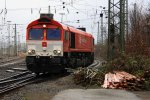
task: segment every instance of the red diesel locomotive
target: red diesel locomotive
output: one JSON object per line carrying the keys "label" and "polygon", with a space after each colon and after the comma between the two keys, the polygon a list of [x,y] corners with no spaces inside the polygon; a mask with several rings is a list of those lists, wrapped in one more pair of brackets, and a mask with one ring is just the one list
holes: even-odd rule
{"label": "red diesel locomotive", "polygon": [[67,67],[73,68],[81,66],[83,67],[87,66],[92,63],[93,63],[94,59],[94,39],[92,35],[84,31],[71,27],[67,25],[63,25],[63,24],[54,20],[53,19],[53,15],[51,14],[41,14],[40,18],[32,22],[28,25],[26,34],[27,52],[26,60],[27,68],[31,71],[37,73],[53,72],[57,72]]}

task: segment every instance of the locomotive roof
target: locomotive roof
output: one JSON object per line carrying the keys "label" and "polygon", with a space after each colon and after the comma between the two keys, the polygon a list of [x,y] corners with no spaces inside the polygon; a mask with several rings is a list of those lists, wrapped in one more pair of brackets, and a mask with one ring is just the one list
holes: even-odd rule
{"label": "locomotive roof", "polygon": [[75,33],[84,34],[90,37],[93,37],[91,34],[81,30],[75,28],[61,23],[52,19],[47,18],[43,18],[49,20],[49,22],[40,22],[38,21],[42,19],[41,18],[39,19],[38,19],[30,23],[27,27],[27,29],[31,27],[31,26],[38,25],[40,23],[47,24],[51,24],[61,27],[65,30],[68,30]]}

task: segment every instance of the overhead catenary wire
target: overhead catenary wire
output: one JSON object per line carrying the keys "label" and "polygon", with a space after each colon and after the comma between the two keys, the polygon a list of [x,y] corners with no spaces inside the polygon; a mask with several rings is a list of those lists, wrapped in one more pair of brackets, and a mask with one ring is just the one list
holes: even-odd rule
{"label": "overhead catenary wire", "polygon": [[[72,0],[56,0],[59,1],[57,5],[50,5],[51,7],[52,12],[56,14],[56,16],[60,16],[59,13],[63,10],[64,10],[65,13],[66,21],[70,21],[70,23],[76,23],[76,22],[78,19],[80,23],[77,24],[81,26],[86,25],[83,23],[92,23],[88,25],[92,25],[92,26],[91,30],[95,31],[94,26],[95,26],[95,22],[100,19],[99,18],[98,14],[99,12],[98,5],[97,7],[93,6],[91,5],[93,4],[89,4],[83,1],[86,1],[84,0],[73,0],[73,2],[69,2]],[[10,13],[9,12],[13,13],[19,11],[17,12],[22,11],[22,12],[25,11],[30,13],[28,14],[32,14],[32,15],[29,20],[30,21],[34,20],[36,18],[32,16],[39,16],[39,14],[46,11],[47,9],[48,11],[48,6],[43,7],[39,7],[25,8],[7,8],[7,13],[6,17],[9,16]],[[78,14],[79,17],[77,18],[78,17],[73,17],[71,21],[70,17],[72,14],[76,14],[76,12],[80,12]],[[96,17],[94,16],[90,16],[93,15],[93,11],[95,10],[95,12],[97,8],[97,13]],[[4,14],[5,10],[4,12],[5,9],[0,9],[1,12],[3,10],[2,14]],[[87,8],[86,7],[88,7],[88,6],[92,7],[91,9]],[[62,3],[62,2],[66,1],[64,5]],[[79,16],[83,16],[83,18],[79,18],[81,17]],[[64,6],[66,7],[63,9],[62,10],[63,7]],[[2,19],[5,20],[5,18]],[[27,23],[24,24],[27,25]],[[86,6],[85,8],[84,7],[85,6]],[[1,14],[0,16],[1,18]]]}

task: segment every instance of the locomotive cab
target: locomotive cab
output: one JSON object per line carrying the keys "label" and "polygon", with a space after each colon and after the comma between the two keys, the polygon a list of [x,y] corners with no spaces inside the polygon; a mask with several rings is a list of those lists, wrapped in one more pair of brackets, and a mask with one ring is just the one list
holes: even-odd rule
{"label": "locomotive cab", "polygon": [[61,40],[61,29],[57,28],[40,28],[36,27],[38,28],[33,28],[29,29],[28,33],[27,48],[27,55],[30,56],[37,56],[35,57],[43,56],[47,56],[51,57],[56,56],[63,56],[63,42]]}
{"label": "locomotive cab", "polygon": [[[62,31],[61,27],[53,23],[51,19],[46,17],[43,17],[35,21],[30,24],[29,25],[27,29],[26,39],[27,45],[27,54],[26,58],[27,68],[32,71],[37,73],[42,72],[49,72],[53,71],[51,67],[55,65],[59,65],[61,62],[62,64],[63,54],[63,50]],[[54,68],[56,69],[57,66]],[[59,67],[57,70],[60,69]]]}

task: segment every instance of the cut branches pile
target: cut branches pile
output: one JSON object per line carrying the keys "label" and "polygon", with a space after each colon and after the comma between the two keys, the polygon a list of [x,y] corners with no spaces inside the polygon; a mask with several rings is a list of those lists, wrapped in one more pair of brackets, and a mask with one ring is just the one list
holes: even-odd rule
{"label": "cut branches pile", "polygon": [[74,70],[73,74],[74,78],[74,82],[77,84],[81,84],[85,86],[94,84],[98,84],[98,85],[102,84],[102,83],[104,79],[103,75],[104,77],[104,73],[101,72],[95,69],[91,68],[79,68],[75,70]]}
{"label": "cut branches pile", "polygon": [[104,87],[102,88],[113,89],[117,89],[134,90],[141,90],[145,89],[145,81],[144,77],[141,77],[139,78],[135,76],[124,71],[114,71],[106,73],[102,73],[105,71],[98,71],[101,69],[87,68],[79,68],[73,71],[74,81],[77,84],[82,84],[83,86],[96,85]]}
{"label": "cut branches pile", "polygon": [[103,88],[118,89],[134,90],[139,90],[144,89],[143,83],[146,81],[142,78],[138,78],[135,76],[126,72],[122,71],[113,71],[112,73],[110,72],[106,74],[105,73],[105,77],[104,84],[102,86]]}

